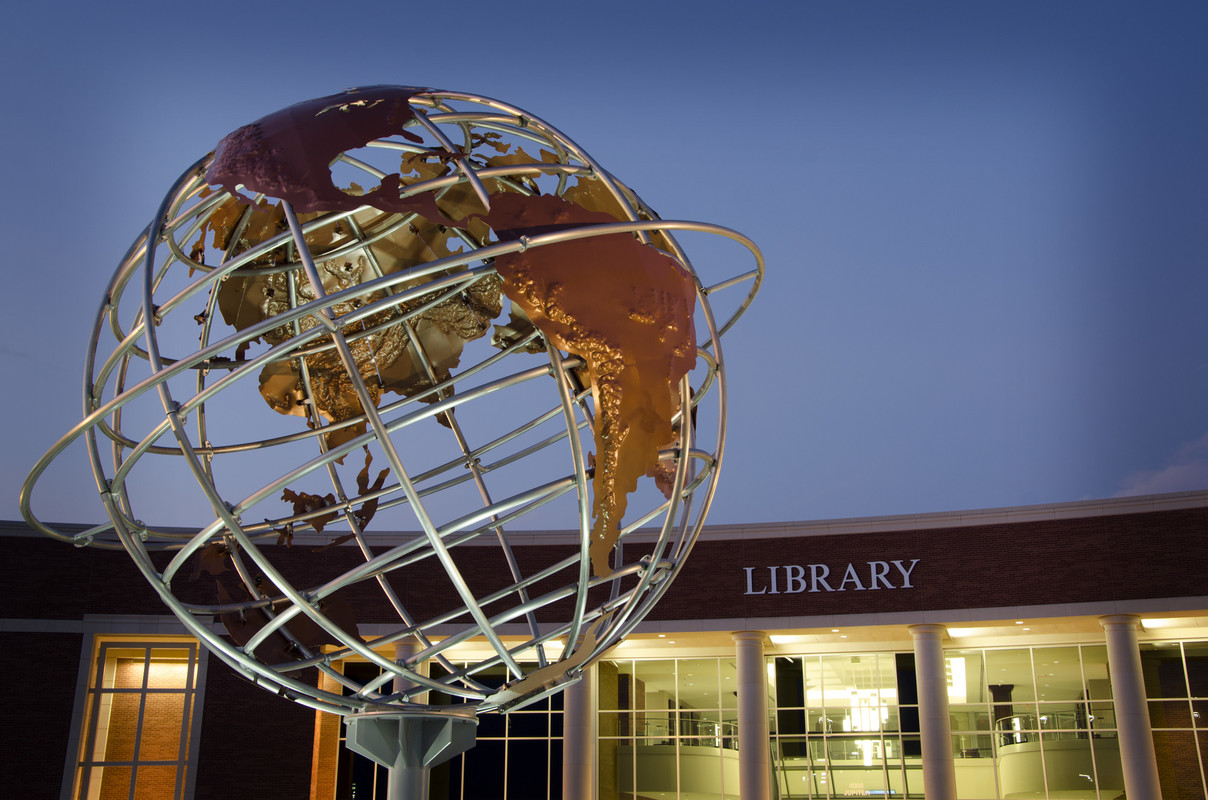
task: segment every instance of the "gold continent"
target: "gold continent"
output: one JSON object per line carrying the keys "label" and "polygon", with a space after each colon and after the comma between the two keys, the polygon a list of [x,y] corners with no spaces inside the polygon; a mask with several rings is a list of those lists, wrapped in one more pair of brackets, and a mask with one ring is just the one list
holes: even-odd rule
{"label": "gold continent", "polygon": [[[657,468],[659,448],[674,439],[673,420],[679,410],[678,382],[694,367],[696,356],[693,316],[696,300],[695,279],[674,259],[628,234],[613,234],[557,243],[499,257],[495,265],[504,282],[504,292],[558,348],[584,358],[589,373],[596,412],[593,434],[598,452],[593,479],[593,524],[590,553],[594,574],[605,578],[613,572],[609,560],[627,505],[627,495],[636,489],[638,479]],[[485,218],[502,239],[617,220],[609,214],[587,210],[553,195],[527,197],[516,193],[498,193],[491,196],[491,211]]]}

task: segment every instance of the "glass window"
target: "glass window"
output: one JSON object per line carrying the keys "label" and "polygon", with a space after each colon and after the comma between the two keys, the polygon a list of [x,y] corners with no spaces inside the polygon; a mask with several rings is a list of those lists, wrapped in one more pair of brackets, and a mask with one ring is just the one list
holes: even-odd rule
{"label": "glass window", "polygon": [[1200,641],[1198,642],[1185,642],[1183,646],[1190,696],[1198,698],[1208,698],[1208,642]]}
{"label": "glass window", "polygon": [[1177,642],[1145,642],[1140,645],[1140,656],[1147,696],[1154,699],[1163,698],[1183,698],[1188,696],[1181,645]]}
{"label": "glass window", "polygon": [[632,693],[634,665],[632,661],[609,661],[600,663],[598,667],[598,702],[600,710],[627,709],[634,709]]}
{"label": "glass window", "polygon": [[1086,700],[1078,646],[1067,647],[1035,648],[1033,654],[1038,700],[1044,702]]}
{"label": "glass window", "polygon": [[988,702],[986,684],[985,659],[981,650],[945,651],[945,665],[949,699],[950,704],[981,703]]}
{"label": "glass window", "polygon": [[192,640],[182,643],[117,641],[98,638],[90,675],[82,740],[73,796],[77,798],[123,797],[142,798],[183,798],[190,776],[187,766],[193,737],[193,715],[198,682],[198,644]]}
{"label": "glass window", "polygon": [[[703,658],[600,663],[599,782],[601,798],[642,796],[666,798],[689,797],[699,800],[719,800],[738,792],[736,703],[734,696],[737,677],[733,659]],[[605,676],[615,674],[618,689],[610,690]],[[615,690],[618,700],[605,702],[605,694]],[[628,690],[625,675],[632,675]]]}
{"label": "glass window", "polygon": [[1084,680],[1086,685],[1087,699],[1094,701],[1107,701],[1111,700],[1110,678],[1106,645],[1089,645],[1081,647],[1081,656]]}
{"label": "glass window", "polygon": [[[479,715],[474,746],[467,751],[433,767],[431,771],[428,797],[432,800],[543,800],[556,797],[561,790],[562,743],[564,700],[560,692],[507,714],[487,713]],[[361,798],[386,800],[389,769],[345,747],[345,736],[341,724],[340,747],[334,797],[338,800]],[[343,672],[360,683],[368,682],[381,673],[377,665],[366,662],[348,661],[343,664]],[[475,676],[487,684],[501,684],[506,677],[504,667],[493,667]],[[610,711],[601,713],[601,736],[605,735],[607,724],[618,726],[619,720],[630,715],[629,711]],[[601,703],[609,695],[603,686],[611,685],[614,698],[616,669],[612,663],[612,672],[601,674]],[[428,663],[433,673],[443,670],[438,664]],[[448,702],[447,697],[439,696],[443,704]]]}
{"label": "glass window", "polygon": [[1013,649],[987,650],[985,654],[987,682],[992,701],[997,704],[1025,703],[1036,700],[1034,673],[1032,666],[1030,648],[1014,648]]}
{"label": "glass window", "polygon": [[679,708],[708,709],[720,709],[718,658],[682,660],[677,661],[677,699]]}
{"label": "glass window", "polygon": [[720,659],[719,664],[719,669],[721,700],[721,707],[732,709],[737,708],[737,673],[736,662],[732,659]]}

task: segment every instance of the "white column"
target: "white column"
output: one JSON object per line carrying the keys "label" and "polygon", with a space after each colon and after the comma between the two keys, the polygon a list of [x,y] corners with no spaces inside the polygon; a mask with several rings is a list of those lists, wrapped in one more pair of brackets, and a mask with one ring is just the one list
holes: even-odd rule
{"label": "white column", "polygon": [[764,646],[768,636],[763,631],[739,631],[731,634],[736,644],[740,800],[771,800],[771,763],[769,742],[767,669],[764,654]]}
{"label": "white column", "polygon": [[[401,664],[418,653],[422,648],[420,643],[411,637],[396,642],[394,649],[394,655],[393,659],[395,663]],[[392,692],[401,692],[416,686],[414,682],[396,675],[392,683]],[[424,694],[413,697],[410,702],[425,703],[428,695]],[[427,675],[425,663],[421,667],[421,674]]]}
{"label": "white column", "polygon": [[1148,711],[1138,641],[1139,618],[1134,615],[1110,615],[1098,619],[1106,633],[1110,681],[1117,726],[1125,791],[1127,797],[1158,800],[1161,796],[1156,757]]}
{"label": "white column", "polygon": [[[430,773],[427,768],[405,768],[404,763],[405,759],[401,758],[388,770],[387,798],[427,798],[429,785]],[[395,643],[393,659],[396,664],[402,664],[409,658],[420,652],[421,644],[414,639],[409,637]],[[415,682],[397,675],[392,682],[392,692],[401,692],[415,686]],[[426,693],[411,698],[411,702],[421,703],[426,702]]]}
{"label": "white column", "polygon": [[942,643],[946,630],[942,624],[918,624],[908,626],[914,641],[915,667],[918,692],[924,790],[928,800],[956,800],[955,774],[946,677]]}
{"label": "white column", "polygon": [[597,757],[598,747],[597,682],[597,669],[594,665],[585,670],[581,679],[564,690],[563,694],[564,710],[563,733],[562,797],[566,800],[595,800],[598,796]]}

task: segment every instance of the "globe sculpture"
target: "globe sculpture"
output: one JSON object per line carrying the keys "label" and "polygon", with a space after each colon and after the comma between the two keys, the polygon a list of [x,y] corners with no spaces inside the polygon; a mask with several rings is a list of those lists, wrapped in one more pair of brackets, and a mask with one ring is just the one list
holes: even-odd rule
{"label": "globe sculpture", "polygon": [[[392,769],[392,797],[423,797],[429,767],[472,745],[477,715],[505,712],[557,692],[636,627],[680,570],[698,535],[715,492],[725,437],[725,377],[720,338],[750,305],[763,277],[762,255],[749,239],[715,224],[664,220],[559,130],[520,108],[469,93],[376,85],[299,103],[232,132],[179,178],[113,275],[95,321],[85,370],[84,416],[36,465],[22,490],[21,512],[37,530],[80,546],[125,549],[167,606],[213,653],[247,678],[294,701],[347,717],[350,745]],[[83,531],[48,524],[33,513],[34,486],[60,453],[82,440],[109,522]],[[163,491],[198,499],[206,518],[188,530],[155,523],[139,510]],[[553,521],[578,530],[578,545],[550,549],[547,563],[517,557],[513,542]],[[696,271],[679,239],[700,233],[732,241],[718,278]],[[344,668],[351,660],[375,664],[381,676],[358,682]],[[471,640],[482,643],[486,656],[467,662],[449,654]],[[647,532],[642,547],[624,545],[639,527]],[[447,608],[431,609],[431,597],[457,597]]]}

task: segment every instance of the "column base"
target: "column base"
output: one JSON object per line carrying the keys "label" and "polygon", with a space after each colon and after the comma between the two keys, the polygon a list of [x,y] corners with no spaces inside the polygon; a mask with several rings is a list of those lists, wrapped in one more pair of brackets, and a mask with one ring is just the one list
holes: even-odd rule
{"label": "column base", "polygon": [[388,800],[427,800],[430,769],[473,747],[478,719],[471,713],[408,710],[366,712],[345,717],[348,748],[390,769]]}

